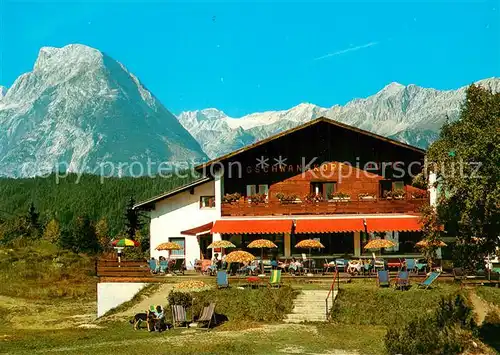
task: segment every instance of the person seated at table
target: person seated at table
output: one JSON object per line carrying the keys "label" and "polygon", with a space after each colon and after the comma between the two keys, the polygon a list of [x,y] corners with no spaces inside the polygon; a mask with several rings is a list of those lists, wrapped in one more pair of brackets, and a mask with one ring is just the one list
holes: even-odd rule
{"label": "person seated at table", "polygon": [[360,273],[363,266],[363,261],[361,260],[352,260],[348,262],[348,265],[347,272],[351,274],[358,274]]}
{"label": "person seated at table", "polygon": [[278,267],[278,263],[275,256],[273,256],[271,261],[270,263],[273,270],[276,270]]}
{"label": "person seated at table", "polygon": [[278,268],[286,272],[288,269],[289,265],[288,260],[284,260],[286,261],[278,261]]}
{"label": "person seated at table", "polygon": [[293,257],[292,256],[292,260],[290,263],[289,267],[289,271],[295,273],[300,272],[303,266],[302,263],[301,263]]}

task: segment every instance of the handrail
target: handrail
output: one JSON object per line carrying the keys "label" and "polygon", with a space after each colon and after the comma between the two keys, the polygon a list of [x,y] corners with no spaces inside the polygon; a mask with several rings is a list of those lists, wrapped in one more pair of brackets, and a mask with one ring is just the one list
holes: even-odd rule
{"label": "handrail", "polygon": [[340,279],[338,267],[336,267],[336,270],[329,291],[325,300],[326,306],[326,318],[328,321],[330,312],[329,311],[329,305],[328,301],[331,294],[332,298],[332,306],[335,300],[333,294],[334,289],[335,291],[335,281],[337,281],[337,292],[340,288]]}

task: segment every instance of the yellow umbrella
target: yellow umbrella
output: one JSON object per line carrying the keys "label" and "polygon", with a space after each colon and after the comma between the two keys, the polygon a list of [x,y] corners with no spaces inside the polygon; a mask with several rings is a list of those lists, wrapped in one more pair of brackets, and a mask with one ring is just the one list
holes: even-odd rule
{"label": "yellow umbrella", "polygon": [[206,248],[211,249],[222,248],[222,254],[224,254],[224,249],[229,248],[234,248],[236,247],[234,244],[227,240],[216,240],[218,241],[214,241]]}
{"label": "yellow umbrella", "polygon": [[156,247],[156,250],[160,251],[164,251],[165,250],[169,251],[168,256],[169,261],[170,259],[171,250],[181,250],[182,248],[178,243],[172,242],[166,242],[161,244]]}
{"label": "yellow umbrella", "polygon": [[[390,240],[384,239],[373,239],[366,244],[364,248],[367,249],[374,249],[389,248],[395,246],[396,244]],[[376,259],[375,252],[372,252],[372,255],[375,263]]]}
{"label": "yellow umbrella", "polygon": [[240,263],[250,262],[254,260],[255,256],[245,251],[234,251],[226,255],[225,261],[229,263],[233,262]]}
{"label": "yellow umbrella", "polygon": [[189,292],[193,292],[207,290],[211,288],[211,286],[202,281],[198,280],[192,280],[188,281],[185,281],[178,283],[173,286],[174,289],[181,292],[185,291]]}
{"label": "yellow umbrella", "polygon": [[366,244],[364,248],[367,249],[375,249],[388,248],[392,247],[396,245],[395,243],[389,240],[385,239],[373,239]]}
{"label": "yellow umbrella", "polygon": [[261,271],[262,275],[264,273],[263,254],[263,249],[266,248],[277,248],[277,245],[271,241],[266,239],[259,239],[251,242],[248,246],[248,248],[260,248],[261,250]]}
{"label": "yellow umbrella", "polygon": [[[416,246],[421,247],[428,247],[430,242],[424,239],[416,243]],[[438,247],[444,247],[448,245],[442,241],[438,240],[430,244]]]}
{"label": "yellow umbrella", "polygon": [[309,257],[310,261],[309,264],[309,268],[311,268],[312,264],[311,253],[311,249],[316,248],[324,248],[324,245],[320,242],[316,240],[312,239],[307,239],[301,241],[295,245],[295,248],[308,249],[309,249]]}

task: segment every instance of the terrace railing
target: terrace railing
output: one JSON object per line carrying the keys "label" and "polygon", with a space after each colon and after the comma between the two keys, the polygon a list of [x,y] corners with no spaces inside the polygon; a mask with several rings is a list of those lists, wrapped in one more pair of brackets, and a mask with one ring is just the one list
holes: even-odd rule
{"label": "terrace railing", "polygon": [[96,261],[96,273],[98,277],[126,277],[130,278],[151,276],[150,270],[147,262],[143,261],[123,261],[119,262],[116,260],[100,259]]}
{"label": "terrace railing", "polygon": [[331,319],[331,314],[330,309],[333,305],[340,289],[340,281],[338,268],[337,268],[334,275],[329,291],[325,300],[326,314],[326,319],[329,320]]}
{"label": "terrace railing", "polygon": [[386,213],[417,213],[421,207],[429,204],[428,198],[414,199],[405,199],[397,200],[377,199],[366,199],[311,202],[298,201],[284,203],[279,201],[270,201],[259,203],[254,203],[246,201],[241,201],[222,204],[222,216],[253,216],[286,215],[313,215],[336,214],[363,214]]}

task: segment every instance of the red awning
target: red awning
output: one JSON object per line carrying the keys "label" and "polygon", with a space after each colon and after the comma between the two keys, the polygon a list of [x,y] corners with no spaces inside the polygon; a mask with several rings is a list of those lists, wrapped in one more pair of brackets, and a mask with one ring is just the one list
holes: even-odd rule
{"label": "red awning", "polygon": [[195,236],[198,234],[209,233],[214,223],[213,222],[209,222],[209,223],[190,229],[183,231],[181,231],[181,234],[186,235],[190,235]]}
{"label": "red awning", "polygon": [[238,233],[245,234],[251,234],[255,233],[262,234],[285,233],[290,233],[292,226],[292,220],[217,220],[210,232],[215,233],[227,234],[231,233],[234,234]]}
{"label": "red awning", "polygon": [[367,228],[368,232],[373,232],[396,231],[419,231],[423,228],[420,222],[419,223],[419,218],[371,218],[367,220]]}
{"label": "red awning", "polygon": [[316,219],[298,220],[296,223],[295,233],[320,233],[343,232],[347,232],[364,231],[364,227],[363,220],[359,218],[345,219]]}

